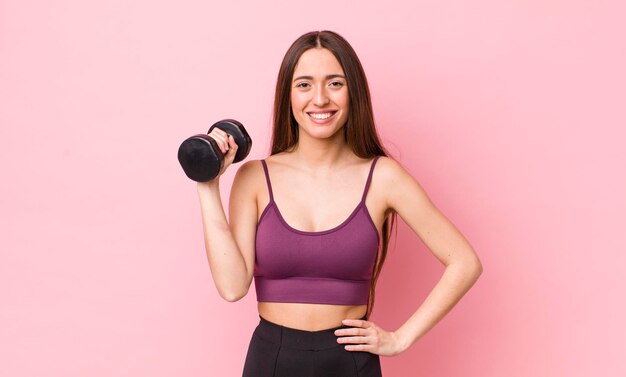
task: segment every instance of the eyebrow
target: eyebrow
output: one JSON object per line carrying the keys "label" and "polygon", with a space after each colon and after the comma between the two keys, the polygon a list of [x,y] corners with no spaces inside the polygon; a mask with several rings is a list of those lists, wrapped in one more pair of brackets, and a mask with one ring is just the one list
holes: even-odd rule
{"label": "eyebrow", "polygon": [[[329,75],[328,75],[324,78],[327,80],[335,78],[345,78],[346,77],[340,74],[331,74]],[[301,79],[313,80],[313,76],[301,76],[294,78],[293,82]]]}

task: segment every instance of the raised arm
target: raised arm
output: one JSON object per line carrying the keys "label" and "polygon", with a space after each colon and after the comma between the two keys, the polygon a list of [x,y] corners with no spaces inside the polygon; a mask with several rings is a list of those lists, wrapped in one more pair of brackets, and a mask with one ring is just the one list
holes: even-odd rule
{"label": "raised arm", "polygon": [[219,177],[207,183],[198,183],[198,193],[201,205],[203,229],[206,253],[214,283],[221,297],[230,302],[236,301],[244,297],[247,293],[251,284],[254,265],[254,243],[256,231],[257,208],[256,201],[255,180],[262,168],[258,160],[252,160],[244,163],[237,172],[233,181],[229,203],[229,225],[222,205],[219,186]]}

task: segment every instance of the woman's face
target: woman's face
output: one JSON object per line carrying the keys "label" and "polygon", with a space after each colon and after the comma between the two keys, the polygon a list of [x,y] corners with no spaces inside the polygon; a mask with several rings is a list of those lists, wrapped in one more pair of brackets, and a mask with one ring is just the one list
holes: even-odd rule
{"label": "woman's face", "polygon": [[339,62],[329,50],[324,48],[312,48],[303,53],[295,67],[291,89],[291,104],[293,114],[302,131],[316,137],[326,138],[333,135],[344,126],[348,118],[349,102],[349,94],[344,73]]}

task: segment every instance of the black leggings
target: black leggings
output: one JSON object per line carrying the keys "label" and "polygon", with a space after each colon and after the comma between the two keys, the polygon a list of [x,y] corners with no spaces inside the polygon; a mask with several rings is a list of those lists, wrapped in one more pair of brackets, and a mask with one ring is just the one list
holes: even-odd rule
{"label": "black leggings", "polygon": [[348,351],[344,349],[345,344],[336,343],[338,336],[334,334],[334,330],[350,326],[341,326],[329,329],[317,331],[305,331],[282,326],[268,321],[260,316],[260,321],[252,335],[244,365],[243,377],[382,377],[380,362],[379,356],[370,352]]}

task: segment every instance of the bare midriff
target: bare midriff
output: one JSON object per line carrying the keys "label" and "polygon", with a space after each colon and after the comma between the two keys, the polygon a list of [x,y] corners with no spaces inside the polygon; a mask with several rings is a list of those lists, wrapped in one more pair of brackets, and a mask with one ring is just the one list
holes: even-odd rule
{"label": "bare midriff", "polygon": [[262,302],[258,302],[258,310],[260,316],[269,321],[286,327],[308,331],[316,331],[328,329],[341,326],[344,319],[361,319],[366,313],[367,305],[342,305],[320,304],[296,303]]}

